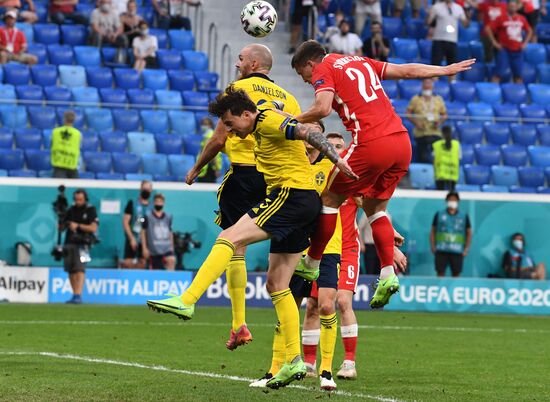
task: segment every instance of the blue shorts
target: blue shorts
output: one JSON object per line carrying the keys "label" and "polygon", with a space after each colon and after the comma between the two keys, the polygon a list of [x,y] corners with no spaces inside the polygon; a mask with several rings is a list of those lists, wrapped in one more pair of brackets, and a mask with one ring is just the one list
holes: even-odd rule
{"label": "blue shorts", "polygon": [[511,51],[506,49],[502,49],[497,53],[496,64],[496,71],[497,76],[502,77],[506,76],[506,70],[511,69],[514,78],[522,78],[523,58],[523,51]]}

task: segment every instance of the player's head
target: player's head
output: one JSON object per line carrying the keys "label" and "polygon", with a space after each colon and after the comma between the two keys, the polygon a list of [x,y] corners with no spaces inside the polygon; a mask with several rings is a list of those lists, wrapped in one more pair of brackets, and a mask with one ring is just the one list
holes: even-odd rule
{"label": "player's head", "polygon": [[302,43],[297,49],[292,59],[291,64],[292,68],[302,77],[305,82],[312,83],[312,75],[314,66],[320,63],[326,55],[326,50],[320,43],[314,40],[309,40]]}
{"label": "player's head", "polygon": [[508,0],[507,7],[508,12],[511,14],[515,14],[518,10],[520,6],[518,0]]}
{"label": "player's head", "polygon": [[340,153],[344,150],[345,146],[345,142],[344,137],[340,134],[336,132],[331,132],[327,134],[326,133],[326,137],[329,141],[334,147],[338,153]]}
{"label": "player's head", "polygon": [[270,50],[267,46],[259,44],[251,44],[244,47],[239,54],[237,64],[236,62],[236,67],[239,71],[240,78],[245,77],[255,72],[259,72],[265,74],[269,74],[273,63],[273,58]]}
{"label": "player's head", "polygon": [[253,131],[257,112],[257,108],[255,104],[242,89],[237,89],[233,86],[229,86],[224,92],[218,95],[214,101],[209,104],[209,112],[213,115],[221,119],[227,130],[242,138],[244,138]]}

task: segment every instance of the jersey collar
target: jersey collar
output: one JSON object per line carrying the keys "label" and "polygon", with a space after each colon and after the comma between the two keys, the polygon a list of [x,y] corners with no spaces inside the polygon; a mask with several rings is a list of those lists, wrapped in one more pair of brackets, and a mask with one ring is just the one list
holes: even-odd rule
{"label": "jersey collar", "polygon": [[253,77],[265,79],[271,82],[275,82],[266,75],[261,73],[252,73],[243,78],[246,79],[251,78]]}
{"label": "jersey collar", "polygon": [[326,154],[320,153],[319,153],[318,157],[310,164],[314,165],[320,162],[324,159],[325,155]]}

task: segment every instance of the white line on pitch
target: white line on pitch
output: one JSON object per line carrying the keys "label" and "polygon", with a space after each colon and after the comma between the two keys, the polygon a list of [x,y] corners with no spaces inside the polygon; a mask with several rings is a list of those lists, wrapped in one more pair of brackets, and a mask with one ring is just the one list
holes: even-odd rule
{"label": "white line on pitch", "polygon": [[[227,375],[210,372],[196,371],[169,368],[161,365],[148,365],[135,362],[131,362],[107,359],[82,356],[71,354],[61,354],[53,352],[24,352],[0,351],[0,356],[36,356],[70,360],[92,363],[129,367],[187,375],[192,376],[243,382],[251,383],[254,379],[236,376]],[[354,392],[343,391],[337,390],[330,393],[335,395],[374,400],[382,402],[405,402],[401,400],[380,396]],[[289,387],[301,390],[322,392],[315,388],[298,385],[290,385]]]}

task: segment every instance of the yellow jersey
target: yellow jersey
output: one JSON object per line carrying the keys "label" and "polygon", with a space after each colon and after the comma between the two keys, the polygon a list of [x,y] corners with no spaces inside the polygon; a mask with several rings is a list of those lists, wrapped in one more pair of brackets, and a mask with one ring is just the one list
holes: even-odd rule
{"label": "yellow jersey", "polygon": [[[331,170],[334,165],[328,158],[322,156],[322,159],[318,160],[311,165],[315,182],[315,188],[320,195],[327,185],[327,180]],[[324,254],[341,254],[342,250],[342,225],[340,215],[338,212],[336,227],[334,233],[325,249]]]}
{"label": "yellow jersey", "polygon": [[254,150],[257,170],[263,174],[267,185],[267,193],[278,187],[284,187],[307,190],[314,190],[315,188],[311,166],[307,157],[304,142],[300,140],[294,140],[294,131],[298,122],[291,117],[282,114],[275,110],[267,109],[259,109],[252,134],[255,139],[255,146]]}
{"label": "yellow jersey", "polygon": [[[235,88],[244,90],[255,104],[261,106],[262,103],[275,101],[282,105],[282,110],[294,116],[299,115],[301,111],[300,107],[295,97],[276,84],[265,75],[260,73],[254,73],[244,78],[236,81],[232,84]],[[234,135],[230,134],[226,140],[224,153],[226,153],[231,163],[255,165],[254,152],[255,142],[252,135],[242,139]]]}

